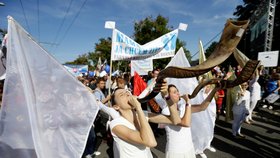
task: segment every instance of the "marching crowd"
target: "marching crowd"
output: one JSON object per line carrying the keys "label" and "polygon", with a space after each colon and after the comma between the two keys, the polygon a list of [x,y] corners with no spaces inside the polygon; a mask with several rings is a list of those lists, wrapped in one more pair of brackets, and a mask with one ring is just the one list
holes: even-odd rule
{"label": "marching crowd", "polygon": [[[101,154],[96,149],[97,138],[96,135],[107,141],[108,146],[112,149],[112,153],[108,152],[110,157],[153,157],[149,148],[157,146],[155,135],[159,124],[165,124],[167,140],[165,154],[167,158],[194,157],[198,154],[203,157],[208,157],[203,153],[196,153],[193,144],[191,137],[191,121],[192,113],[197,113],[206,109],[214,99],[216,103],[216,115],[214,115],[213,122],[217,119],[219,119],[219,115],[225,113],[226,89],[221,89],[219,84],[212,86],[207,86],[204,88],[205,100],[197,105],[191,105],[188,94],[180,94],[176,86],[170,83],[155,84],[155,80],[160,71],[159,69],[155,69],[146,76],[141,77],[147,84],[147,90],[151,91],[153,86],[159,91],[161,96],[165,102],[164,106],[156,102],[140,103],[136,96],[132,95],[134,86],[133,79],[129,73],[124,73],[118,76],[112,76],[111,81],[107,75],[100,77],[92,77],[84,76],[78,78],[95,96],[98,101],[101,102],[101,107],[89,135],[86,148],[84,152],[84,157],[88,157]],[[272,70],[271,75],[264,73],[263,67],[259,67],[249,81],[241,84],[237,90],[232,109],[233,115],[232,132],[233,138],[246,138],[241,132],[241,126],[243,122],[250,124],[254,122],[252,118],[252,112],[259,102],[265,101],[266,97],[273,93],[278,95],[280,82],[280,75],[277,69]],[[226,72],[225,69],[217,66],[211,72],[214,78],[222,78],[226,80],[232,75],[238,76],[243,69],[238,66],[230,73]],[[261,104],[268,107],[273,110],[273,104],[266,102]],[[215,152],[215,149],[209,145],[211,151]],[[201,80],[208,78],[205,75]],[[111,88],[112,94],[109,93],[109,88]]]}
{"label": "marching crowd", "polygon": [[[97,145],[98,139],[103,139],[100,141],[106,141],[109,147],[108,153],[109,157],[122,157],[120,158],[133,157],[153,157],[150,148],[155,147],[157,144],[155,136],[157,133],[158,124],[164,124],[167,140],[165,152],[166,158],[172,158],[189,157],[194,158],[198,154],[203,158],[207,157],[203,152],[197,153],[192,140],[191,123],[192,113],[198,113],[207,109],[209,105],[214,103],[216,108],[211,121],[215,124],[215,120],[219,119],[219,115],[224,115],[226,106],[227,89],[221,89],[219,83],[213,86],[209,85],[205,86],[203,91],[204,99],[200,104],[194,105],[190,104],[189,94],[180,94],[178,88],[174,85],[165,81],[160,84],[155,82],[160,70],[156,69],[141,77],[147,84],[146,92],[151,92],[152,89],[157,91],[165,103],[152,100],[146,103],[140,103],[135,95],[133,95],[134,83],[134,79],[128,72],[117,76],[112,76],[110,81],[108,73],[103,76],[80,76],[76,78],[87,87],[90,92],[94,95],[98,102],[100,109],[94,122],[89,134],[83,156],[87,158],[101,154],[97,150]],[[231,108],[233,115],[232,132],[233,138],[244,139],[245,137],[241,132],[241,126],[243,122],[250,124],[254,122],[252,118],[252,113],[255,107],[261,102],[263,107],[267,107],[272,110],[274,105],[263,99],[272,94],[279,94],[280,88],[280,76],[279,69],[273,69],[269,76],[260,66],[249,81],[241,84],[237,89],[235,96],[236,98]],[[229,79],[231,75],[239,76],[242,68],[238,66],[229,73],[223,68],[217,66],[212,70],[211,75],[215,78]],[[197,79],[201,82],[208,79],[206,75]],[[215,152],[214,148],[210,146],[211,142],[209,142],[208,149],[213,152]],[[1,102],[4,83],[1,81]]]}

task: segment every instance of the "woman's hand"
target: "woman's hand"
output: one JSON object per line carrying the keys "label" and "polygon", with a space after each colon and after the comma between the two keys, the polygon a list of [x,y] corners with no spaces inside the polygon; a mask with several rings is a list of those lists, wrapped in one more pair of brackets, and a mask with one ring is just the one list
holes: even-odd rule
{"label": "woman's hand", "polygon": [[188,94],[184,94],[186,95],[181,96],[185,101],[186,103],[190,104],[190,100]]}
{"label": "woman's hand", "polygon": [[132,96],[129,97],[128,103],[130,104],[132,108],[138,110],[140,107],[141,109],[141,104],[140,103],[137,99],[137,97],[132,95]]}

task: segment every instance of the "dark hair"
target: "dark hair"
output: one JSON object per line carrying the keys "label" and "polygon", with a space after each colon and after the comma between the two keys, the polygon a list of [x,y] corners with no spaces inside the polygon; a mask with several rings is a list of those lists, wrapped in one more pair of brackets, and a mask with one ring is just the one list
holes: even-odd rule
{"label": "dark hair", "polygon": [[103,78],[98,78],[96,84],[98,84],[102,81],[104,81],[105,83],[105,79]]}
{"label": "dark hair", "polygon": [[111,102],[112,106],[116,104],[115,97],[115,92],[120,89],[124,89],[122,88],[117,87],[112,93],[111,96]]}
{"label": "dark hair", "polygon": [[169,93],[170,88],[174,87],[175,88],[178,90],[176,86],[172,84],[169,84],[168,87],[167,91],[168,90]]}

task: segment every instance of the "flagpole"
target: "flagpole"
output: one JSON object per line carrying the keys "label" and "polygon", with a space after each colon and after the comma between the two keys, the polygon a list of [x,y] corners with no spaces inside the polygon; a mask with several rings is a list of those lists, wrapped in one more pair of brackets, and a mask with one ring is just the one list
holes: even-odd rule
{"label": "flagpole", "polygon": [[[110,69],[109,80],[110,84],[109,82],[109,88],[108,86],[109,90],[109,95],[111,95],[111,84],[112,70],[112,53],[113,49],[111,46],[111,50],[110,63]],[[115,22],[113,21],[106,21],[105,23],[105,27],[106,29],[110,29],[114,30],[115,28]],[[114,35],[114,31],[112,31],[112,45],[113,43],[113,38],[114,40],[113,35]],[[111,104],[111,102],[109,102],[109,107]]]}
{"label": "flagpole", "polygon": [[109,87],[109,95],[111,95],[111,84],[112,70],[112,57],[110,57],[110,71],[109,78],[110,82]]}

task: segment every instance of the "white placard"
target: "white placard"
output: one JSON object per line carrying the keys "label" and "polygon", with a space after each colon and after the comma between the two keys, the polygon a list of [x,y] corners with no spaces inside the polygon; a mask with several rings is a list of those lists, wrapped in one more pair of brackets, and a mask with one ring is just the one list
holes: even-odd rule
{"label": "white placard", "polygon": [[264,65],[264,67],[274,67],[278,65],[279,51],[268,51],[266,52],[259,52],[258,55],[258,60],[260,60],[262,65]]}

